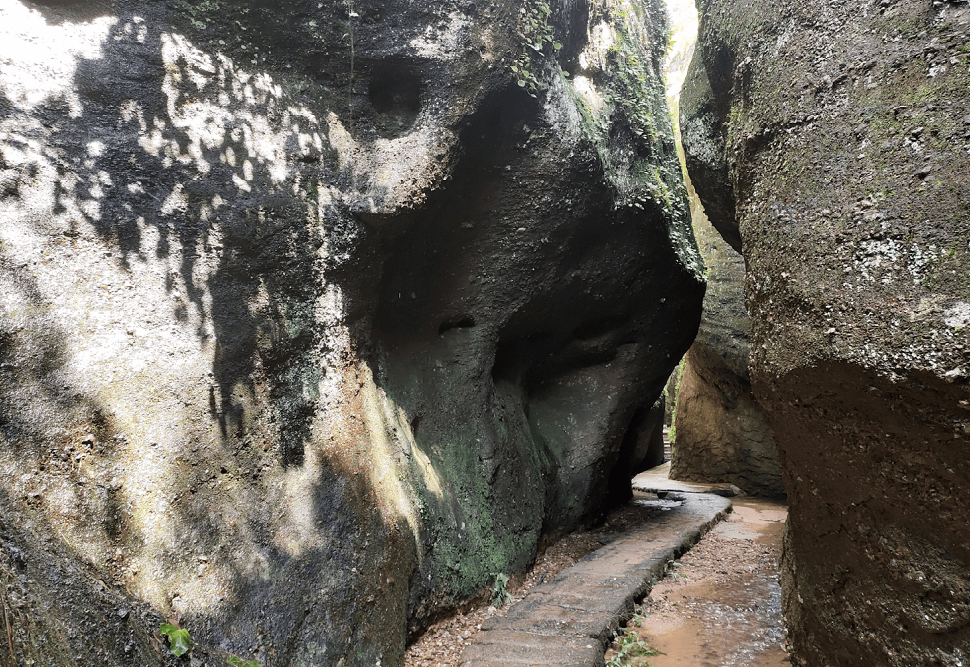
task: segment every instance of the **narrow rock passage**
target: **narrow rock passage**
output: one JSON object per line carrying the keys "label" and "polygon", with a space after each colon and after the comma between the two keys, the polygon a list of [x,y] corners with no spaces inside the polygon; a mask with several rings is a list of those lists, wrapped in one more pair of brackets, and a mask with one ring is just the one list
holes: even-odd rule
{"label": "narrow rock passage", "polygon": [[[653,667],[780,667],[790,664],[785,651],[778,569],[783,526],[788,512],[782,504],[758,499],[734,499],[734,512],[710,532],[687,554],[678,561],[663,580],[655,586],[644,602],[639,616],[640,626],[628,628],[661,654],[647,658]],[[635,659],[622,664],[637,665],[646,664]],[[609,660],[616,653],[610,650],[605,657]]]}

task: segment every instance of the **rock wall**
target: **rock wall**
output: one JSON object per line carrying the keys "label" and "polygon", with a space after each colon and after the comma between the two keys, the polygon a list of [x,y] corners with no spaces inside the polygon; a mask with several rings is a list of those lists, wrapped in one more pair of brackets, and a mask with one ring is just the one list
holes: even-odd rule
{"label": "rock wall", "polygon": [[967,384],[970,355],[970,224],[968,88],[970,9],[965,3],[892,0],[846,4],[821,1],[752,3],[701,1],[701,71],[691,81],[701,102],[681,123],[692,176],[709,213],[719,201],[720,227],[739,232],[747,268],[746,291],[752,321],[751,372],[755,395],[767,411],[779,447],[791,509],[783,565],[784,599],[795,663],[802,665],[960,665],[970,658],[970,529],[965,510],[970,491],[970,392]]}
{"label": "rock wall", "polygon": [[744,262],[742,256],[730,246],[710,224],[700,203],[695,198],[692,202],[693,228],[706,267],[708,286],[704,299],[702,320],[698,335],[685,358],[685,367],[678,386],[675,434],[670,475],[672,479],[702,482],[730,482],[747,492],[772,497],[781,497],[785,494],[778,456],[766,415],[752,393],[748,368],[751,323],[744,305]]}
{"label": "rock wall", "polygon": [[0,5],[0,459],[4,597],[16,602],[12,647],[19,660],[58,665],[159,663],[166,652],[152,632],[163,617],[183,624],[214,661],[232,653],[272,666],[398,664],[409,632],[533,560],[540,539],[595,520],[612,503],[629,495],[629,477],[642,466],[644,426],[668,376],[697,331],[704,285],[660,80],[666,22],[660,2],[325,2],[11,2]]}

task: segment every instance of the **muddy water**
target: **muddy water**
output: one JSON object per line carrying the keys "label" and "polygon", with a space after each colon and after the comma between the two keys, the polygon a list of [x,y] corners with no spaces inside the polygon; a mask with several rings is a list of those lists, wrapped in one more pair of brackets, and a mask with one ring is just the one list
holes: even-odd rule
{"label": "muddy water", "polygon": [[782,528],[787,512],[785,506],[761,500],[735,500],[733,515],[719,525],[682,559],[667,578],[655,586],[644,605],[647,618],[638,632],[649,645],[663,653],[648,659],[654,667],[786,667],[790,664],[785,652],[777,562],[780,552]]}

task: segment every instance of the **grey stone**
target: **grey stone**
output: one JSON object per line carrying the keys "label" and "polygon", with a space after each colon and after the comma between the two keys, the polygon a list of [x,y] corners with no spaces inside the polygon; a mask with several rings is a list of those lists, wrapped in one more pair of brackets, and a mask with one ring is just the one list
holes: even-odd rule
{"label": "grey stone", "polygon": [[[20,174],[0,201],[0,464],[4,469],[0,517],[7,526],[33,526],[9,536],[36,564],[24,588],[32,625],[13,629],[35,664],[70,664],[81,651],[95,664],[150,664],[152,631],[161,618],[179,618],[199,645],[194,655],[211,662],[261,645],[263,665],[399,664],[407,636],[441,612],[477,595],[496,575],[528,568],[543,537],[593,522],[626,492],[639,457],[637,429],[697,330],[704,283],[660,80],[666,31],[663,6],[651,0],[632,12],[555,2],[547,29],[528,35],[537,4],[392,0],[166,3],[88,1],[3,4],[0,115],[4,167]],[[122,605],[143,621],[128,655],[129,629],[90,624]],[[108,588],[77,576],[67,586],[59,572],[82,565]],[[609,48],[588,41],[604,20],[615,40]],[[47,554],[45,537],[65,549]]]}
{"label": "grey stone", "polygon": [[714,494],[679,494],[681,504],[646,521],[529,592],[526,598],[513,606],[506,614],[483,623],[483,633],[463,651],[461,664],[467,667],[497,667],[514,664],[591,667],[603,664],[603,654],[614,632],[633,614],[635,601],[648,594],[654,583],[662,578],[669,564],[692,546],[731,509],[731,502]]}

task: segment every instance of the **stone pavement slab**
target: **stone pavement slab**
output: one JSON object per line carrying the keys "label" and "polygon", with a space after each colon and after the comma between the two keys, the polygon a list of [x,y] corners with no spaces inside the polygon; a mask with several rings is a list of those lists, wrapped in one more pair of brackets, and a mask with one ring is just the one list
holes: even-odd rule
{"label": "stone pavement slab", "polygon": [[549,581],[533,589],[526,598],[513,606],[505,616],[488,619],[478,639],[464,650],[461,664],[467,667],[538,666],[601,667],[607,644],[621,623],[632,616],[636,600],[643,598],[664,574],[669,563],[692,546],[731,509],[731,502],[722,496],[692,493],[673,496],[680,504],[632,529],[619,538],[566,569]]}
{"label": "stone pavement slab", "polygon": [[680,481],[668,479],[671,464],[669,461],[663,465],[652,468],[637,475],[632,481],[633,490],[645,493],[662,493],[666,492],[687,493],[709,493],[729,497],[745,495],[743,490],[733,484],[725,483],[701,483]]}

